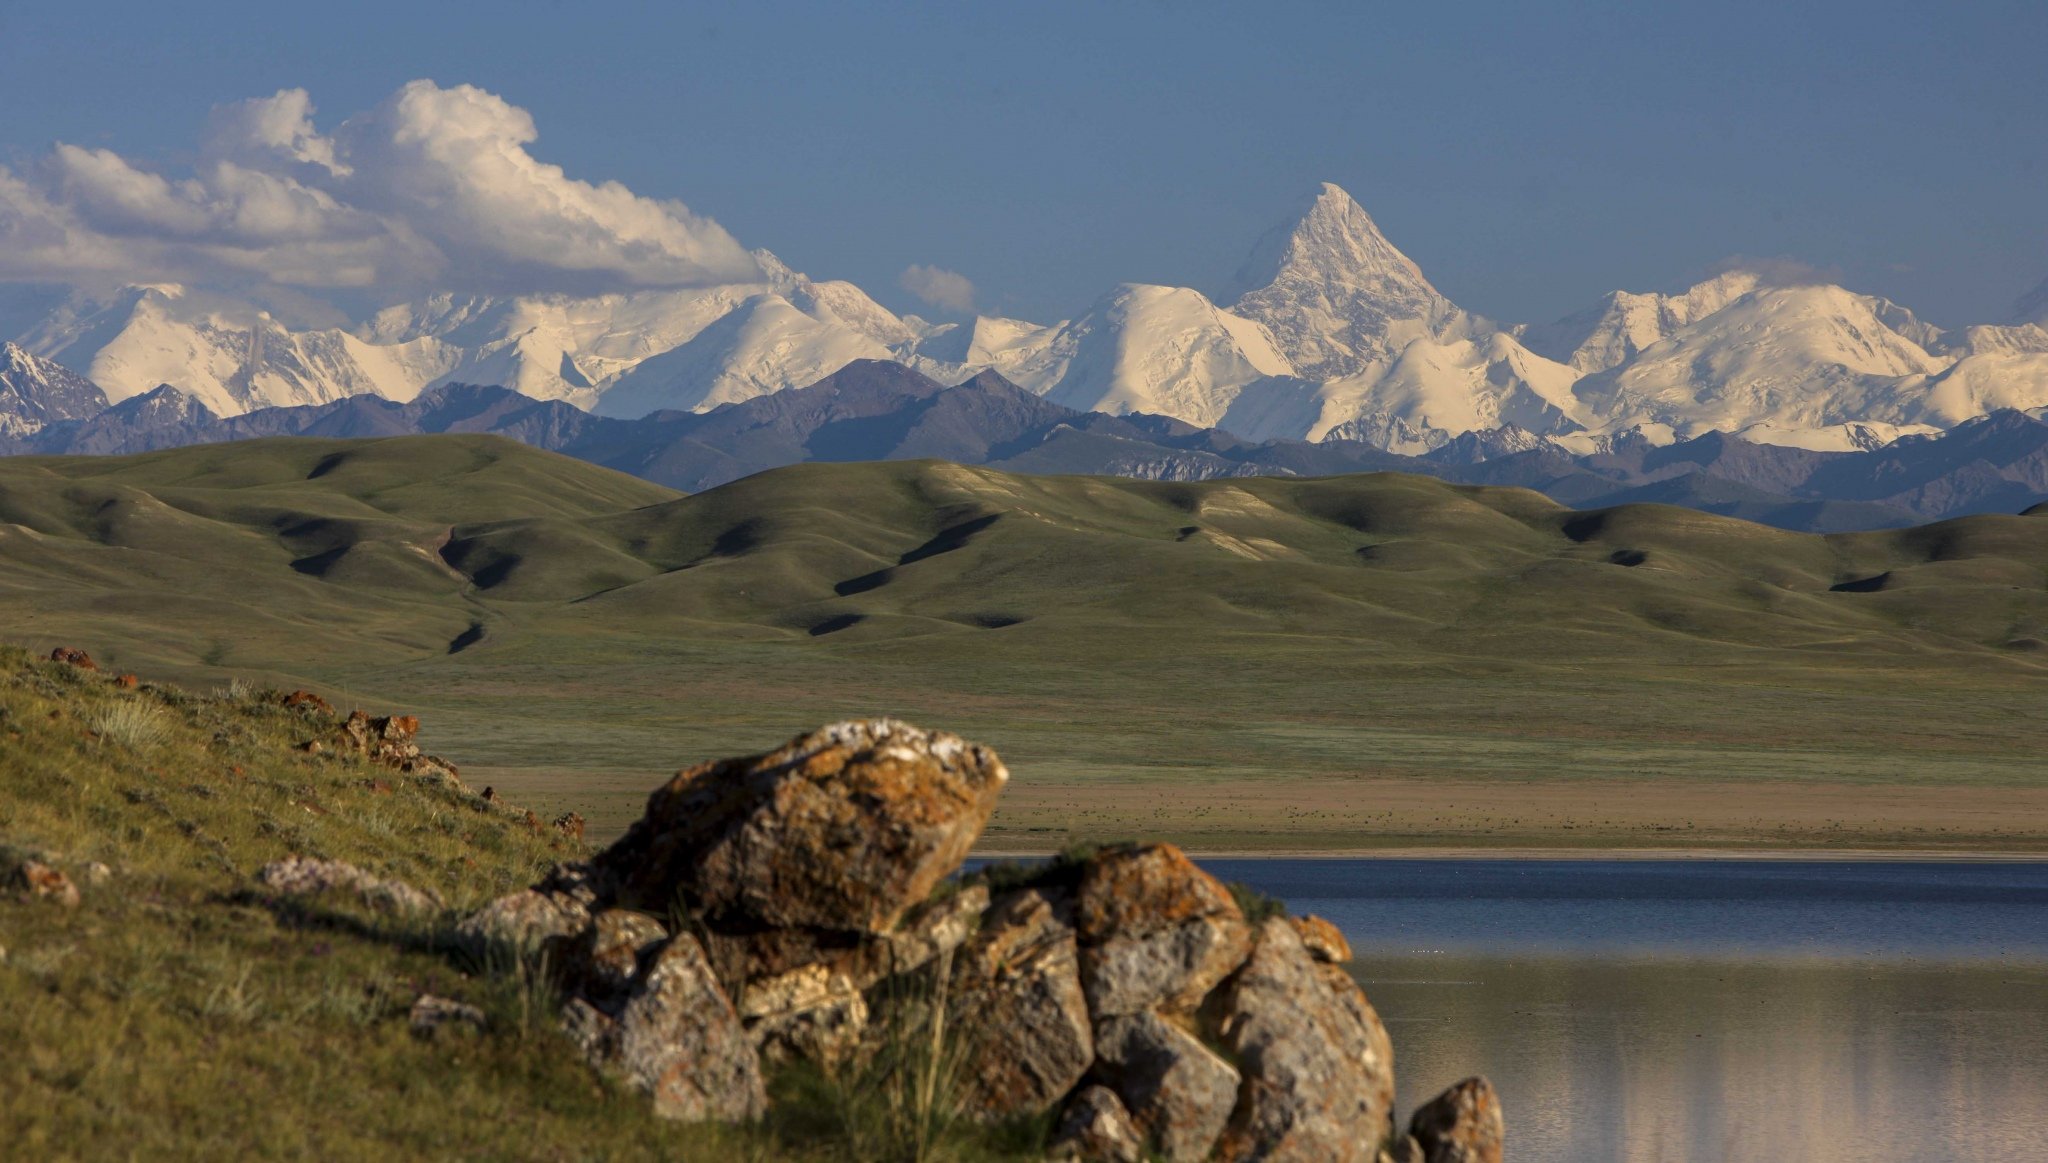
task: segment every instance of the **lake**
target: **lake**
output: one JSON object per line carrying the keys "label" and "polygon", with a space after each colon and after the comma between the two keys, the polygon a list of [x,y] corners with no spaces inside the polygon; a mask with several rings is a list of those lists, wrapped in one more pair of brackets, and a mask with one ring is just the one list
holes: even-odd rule
{"label": "lake", "polygon": [[1514,1163],[1923,1163],[1929,1159],[2048,1160],[2048,864],[1706,860],[1660,861],[1542,860],[1215,859],[1203,866],[1338,923],[1359,955],[1353,968],[1393,1034],[1403,1111],[1468,1073],[1486,1073],[1502,1092]]}

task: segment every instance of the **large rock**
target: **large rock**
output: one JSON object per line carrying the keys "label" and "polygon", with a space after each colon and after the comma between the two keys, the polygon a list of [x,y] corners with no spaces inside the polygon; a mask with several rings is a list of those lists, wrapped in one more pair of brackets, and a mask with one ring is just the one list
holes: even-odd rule
{"label": "large rock", "polygon": [[1244,1079],[1236,1109],[1217,1151],[1222,1160],[1288,1160],[1371,1163],[1389,1132],[1393,1089],[1391,1050],[1383,1028],[1360,990],[1336,966],[1317,961],[1289,921],[1277,917],[1261,925],[1252,955],[1227,990],[1221,1007],[1223,1040],[1236,1056]]}
{"label": "large rock", "polygon": [[1090,1008],[1099,1017],[1133,1014],[1156,1007],[1185,1012],[1195,1009],[1210,990],[1242,962],[1250,945],[1250,929],[1229,891],[1171,843],[1106,849],[1090,860],[1082,872],[1075,913],[1082,950],[1083,981]]}
{"label": "large rock", "polygon": [[1416,1111],[1411,1121],[1410,1135],[1419,1144],[1425,1163],[1501,1163],[1503,1156],[1504,1119],[1496,1092],[1485,1077],[1471,1077],[1456,1084]]}
{"label": "large rock", "polygon": [[980,1118],[998,1118],[1046,1110],[1074,1087],[1095,1057],[1090,1015],[1081,989],[1077,948],[1069,901],[1061,891],[1033,888],[1009,894],[992,905],[980,933],[965,946],[956,965],[955,994],[966,1044],[963,1065],[963,1108]]}
{"label": "large rock", "polygon": [[559,864],[536,886],[494,900],[458,924],[456,933],[471,947],[484,952],[503,952],[517,955],[538,952],[551,942],[574,938],[591,924],[594,914],[602,909],[609,895],[594,869],[585,863]]}
{"label": "large rock", "polygon": [[924,731],[892,719],[840,723],[809,733],[766,755],[706,763],[680,773],[651,796],[645,814],[620,841],[595,858],[599,867],[616,877],[622,904],[662,911],[681,900],[713,927],[740,930],[811,928],[883,935],[961,864],[992,811],[1008,773],[992,751],[949,734]]}
{"label": "large rock", "polygon": [[1070,1100],[1048,1149],[1048,1159],[1056,1163],[1142,1163],[1145,1151],[1142,1137],[1115,1093],[1105,1087],[1097,1085],[1084,1088]]}
{"label": "large rock", "polygon": [[1095,1029],[1096,1070],[1118,1094],[1138,1131],[1168,1161],[1206,1159],[1226,1126],[1236,1102],[1240,1078],[1237,1071],[1190,1033],[1155,1013],[1149,1012],[1100,1020]]}
{"label": "large rock", "polygon": [[583,997],[571,998],[564,1011],[564,1027],[594,1066],[615,1074],[638,1090],[651,1095],[657,1116],[686,1121],[742,1121],[760,1116],[767,1101],[758,1058],[736,1011],[719,987],[700,944],[688,934],[678,934],[643,955],[642,968],[625,995],[606,1004]]}
{"label": "large rock", "polygon": [[738,936],[710,934],[715,965],[722,954],[737,971],[720,970],[722,980],[738,981],[739,1010],[762,1053],[772,1060],[798,1056],[830,1064],[842,1060],[856,1048],[869,1017],[864,993],[885,979],[917,971],[945,953],[958,948],[975,929],[990,900],[986,886],[973,885],[917,908],[903,919],[897,931],[882,936],[857,938],[849,944],[827,946],[816,929]]}
{"label": "large rock", "polygon": [[267,888],[280,896],[298,896],[337,892],[353,895],[371,907],[386,912],[417,915],[430,912],[440,907],[440,898],[435,894],[395,879],[379,877],[347,862],[298,856],[266,864],[258,873],[258,879]]}

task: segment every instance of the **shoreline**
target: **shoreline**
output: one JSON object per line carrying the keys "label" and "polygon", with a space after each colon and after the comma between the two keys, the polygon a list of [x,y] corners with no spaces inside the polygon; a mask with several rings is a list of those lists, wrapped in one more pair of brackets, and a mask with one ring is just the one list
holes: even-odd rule
{"label": "shoreline", "polygon": [[[1193,859],[1345,860],[1532,861],[1641,861],[1837,863],[1932,863],[2031,864],[2048,863],[2048,851],[1963,851],[1895,848],[1820,850],[1789,848],[1757,849],[1688,848],[1543,848],[1399,847],[1389,848],[1271,849],[1186,849]],[[1058,850],[976,851],[970,854],[969,860],[1036,860],[1054,857]]]}

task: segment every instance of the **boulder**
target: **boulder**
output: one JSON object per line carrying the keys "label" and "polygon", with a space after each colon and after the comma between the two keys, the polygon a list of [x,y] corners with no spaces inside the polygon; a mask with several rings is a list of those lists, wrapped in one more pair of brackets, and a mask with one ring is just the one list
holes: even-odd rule
{"label": "boulder", "polygon": [[344,753],[358,755],[376,764],[408,773],[454,779],[459,775],[455,766],[440,758],[423,753],[416,740],[420,725],[416,716],[390,716],[374,718],[357,709],[340,724],[336,740],[338,749]]}
{"label": "boulder", "polygon": [[314,693],[301,689],[296,689],[278,698],[280,705],[289,710],[317,712],[319,715],[331,717],[334,713],[333,707],[323,698]]}
{"label": "boulder", "polygon": [[807,927],[883,935],[961,864],[992,811],[1008,772],[993,752],[949,734],[924,731],[894,719],[843,722],[804,735],[765,755],[706,763],[683,771],[651,796],[644,816],[595,862],[618,879],[622,903],[663,908],[680,899],[714,928],[747,930]]}
{"label": "boulder", "polygon": [[1155,1146],[1162,1157],[1170,1161],[1207,1159],[1227,1123],[1236,1102],[1240,1079],[1237,1071],[1189,1032],[1150,1011],[1098,1021],[1095,1029],[1096,1071],[1117,1093],[1142,1139]]}
{"label": "boulder", "polygon": [[81,903],[81,895],[77,887],[65,873],[55,867],[33,859],[20,861],[8,877],[11,884],[24,898],[47,900],[66,908],[75,908]]}
{"label": "boulder", "polygon": [[378,911],[402,914],[423,914],[441,907],[440,897],[399,880],[379,877],[344,861],[293,856],[265,865],[257,874],[259,881],[274,893],[284,896],[314,895],[334,891],[351,894]]}
{"label": "boulder", "polygon": [[1504,1119],[1497,1095],[1487,1078],[1471,1077],[1456,1084],[1414,1112],[1409,1131],[1419,1146],[1423,1163],[1501,1163],[1503,1156]]}
{"label": "boulder", "polygon": [[1383,1029],[1361,991],[1336,966],[1317,962],[1288,920],[1276,917],[1261,925],[1252,954],[1221,997],[1222,1034],[1244,1076],[1237,1106],[1216,1154],[1222,1160],[1290,1160],[1373,1163],[1389,1131],[1393,1089],[1392,1054]]}
{"label": "boulder", "polygon": [[962,1064],[963,1108],[976,1117],[993,1119],[1048,1110],[1082,1078],[1094,1058],[1092,1024],[1080,982],[1076,937],[1070,921],[1072,907],[1064,891],[1032,888],[1008,894],[991,906],[980,932],[965,945],[955,966],[955,994],[965,1051]]}
{"label": "boulder", "polygon": [[571,998],[564,1010],[564,1028],[594,1066],[620,1077],[627,1084],[651,1096],[657,1116],[684,1121],[741,1121],[759,1117],[767,1103],[758,1058],[735,1010],[717,984],[700,944],[689,934],[678,934],[648,952],[641,970],[624,996],[603,1005],[583,997]]}
{"label": "boulder", "polygon": [[518,954],[538,951],[551,941],[574,938],[592,923],[593,914],[603,906],[602,882],[589,864],[560,864],[532,888],[500,897],[457,924],[457,932],[466,944],[479,951],[498,951]]}
{"label": "boulder", "polygon": [[1242,963],[1250,945],[1250,929],[1229,891],[1171,843],[1108,848],[1091,859],[1082,871],[1075,913],[1081,949],[1084,986],[1091,1011],[1100,1017],[1134,1014],[1155,1007],[1192,1012],[1216,984]]}
{"label": "boulder", "polygon": [[1340,964],[1351,961],[1353,954],[1347,940],[1334,924],[1319,916],[1288,917],[1307,952],[1317,961],[1330,964]]}
{"label": "boulder", "polygon": [[553,829],[567,839],[579,843],[585,838],[586,820],[578,813],[571,811],[556,817],[550,825]]}
{"label": "boulder", "polygon": [[830,1063],[841,1061],[856,1048],[869,1016],[864,993],[886,978],[912,973],[960,946],[973,931],[990,900],[985,885],[972,885],[911,911],[894,932],[878,937],[855,937],[818,930],[792,930],[750,935],[706,934],[707,947],[723,981],[740,983],[735,990],[742,1016],[762,1053],[772,1061],[794,1056]]}
{"label": "boulder", "polygon": [[82,670],[98,671],[97,665],[87,652],[79,649],[61,646],[52,650],[49,656],[50,661],[68,664]]}
{"label": "boulder", "polygon": [[1141,1163],[1144,1157],[1143,1139],[1116,1094],[1102,1085],[1084,1087],[1068,1103],[1048,1150],[1048,1159],[1060,1163]]}
{"label": "boulder", "polygon": [[549,950],[555,957],[565,992],[604,1004],[629,994],[638,978],[645,956],[669,937],[665,928],[653,918],[627,910],[609,909],[598,912],[586,927],[573,934],[557,938]]}

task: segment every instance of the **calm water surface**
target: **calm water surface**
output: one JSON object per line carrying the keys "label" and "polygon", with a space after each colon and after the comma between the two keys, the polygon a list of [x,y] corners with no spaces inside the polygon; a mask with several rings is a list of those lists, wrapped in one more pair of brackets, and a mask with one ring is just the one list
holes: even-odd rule
{"label": "calm water surface", "polygon": [[1272,860],[1204,860],[1204,866],[1337,922],[1360,954],[1354,969],[1394,1035],[1403,1110],[1470,1072],[1487,1073],[1501,1090],[1509,1119],[1509,1159],[1521,1163],[1921,1163],[1931,1160],[2048,1160],[2048,865],[1703,861]]}

